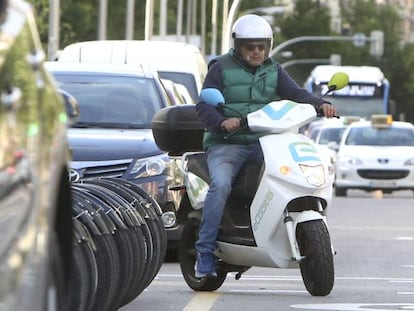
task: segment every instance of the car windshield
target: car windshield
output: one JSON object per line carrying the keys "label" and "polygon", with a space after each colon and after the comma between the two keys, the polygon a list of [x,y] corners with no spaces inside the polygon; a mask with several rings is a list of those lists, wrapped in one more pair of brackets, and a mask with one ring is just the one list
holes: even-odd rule
{"label": "car windshield", "polygon": [[151,121],[153,116],[163,105],[157,88],[154,81],[151,78],[107,75],[60,73],[54,74],[60,88],[68,92],[76,98],[79,103],[80,114],[77,122],[72,125],[72,127],[130,128],[150,128]]}
{"label": "car windshield", "polygon": [[356,128],[352,128],[349,133],[344,144],[349,145],[355,145],[378,146],[414,146],[414,130],[407,128],[390,127],[384,128],[361,127]]}
{"label": "car windshield", "polygon": [[327,144],[332,141],[333,141],[339,144],[342,134],[344,131],[345,127],[335,128],[331,127],[333,128],[325,128],[321,130],[320,138],[318,143],[321,144]]}

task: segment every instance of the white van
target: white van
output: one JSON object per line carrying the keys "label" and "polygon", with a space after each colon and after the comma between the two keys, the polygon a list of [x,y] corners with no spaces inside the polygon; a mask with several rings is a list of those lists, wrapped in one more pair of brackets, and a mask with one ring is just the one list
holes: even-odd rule
{"label": "white van", "polygon": [[161,78],[165,78],[186,86],[195,103],[196,102],[204,80],[207,70],[207,66],[205,58],[197,47],[188,43],[167,41],[127,40],[97,40],[74,43],[65,47],[61,52],[58,59],[59,62],[76,62],[126,64],[147,64],[157,70]]}

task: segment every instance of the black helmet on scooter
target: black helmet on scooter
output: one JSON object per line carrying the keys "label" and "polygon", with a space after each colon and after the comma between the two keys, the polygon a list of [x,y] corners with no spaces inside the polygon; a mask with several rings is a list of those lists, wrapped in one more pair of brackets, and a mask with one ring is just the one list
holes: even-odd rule
{"label": "black helmet on scooter", "polygon": [[232,30],[233,46],[236,51],[239,51],[240,46],[249,42],[250,41],[264,41],[266,44],[266,56],[268,56],[269,52],[272,48],[273,40],[273,33],[272,29],[270,25],[263,17],[256,15],[252,14],[248,14],[241,17],[237,19],[233,26]]}

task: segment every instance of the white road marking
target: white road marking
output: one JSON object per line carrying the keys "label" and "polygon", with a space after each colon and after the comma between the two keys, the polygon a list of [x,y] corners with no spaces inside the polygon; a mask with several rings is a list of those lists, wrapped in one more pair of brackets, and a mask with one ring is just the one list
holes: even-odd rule
{"label": "white road marking", "polygon": [[408,236],[402,236],[394,238],[397,240],[406,240],[410,241],[414,240],[414,237]]}
{"label": "white road marking", "polygon": [[[302,282],[301,276],[287,276],[265,275],[243,275],[237,282],[248,281],[297,281]],[[352,281],[356,280],[369,281],[385,281],[399,283],[397,282],[405,283],[403,282],[410,283],[414,282],[414,278],[404,278],[382,277],[351,277],[353,276],[345,277],[337,276],[334,280],[339,280]],[[181,274],[158,274],[154,280],[159,280],[163,278],[167,279],[170,278],[178,278],[182,279],[183,278]],[[226,280],[230,280],[234,281],[231,274],[229,274]],[[413,266],[404,266],[407,267],[414,268],[414,264]]]}
{"label": "white road marking", "polygon": [[330,225],[330,229],[335,230],[339,230],[350,231],[348,230],[357,231],[389,231],[402,232],[406,233],[410,232],[410,233],[414,231],[414,227],[403,227],[383,226],[348,226],[334,225]]}
{"label": "white road marking", "polygon": [[341,311],[358,311],[363,310],[368,311],[366,310],[373,311],[381,311],[414,310],[414,304],[398,303],[369,304],[342,303],[336,303],[331,304],[303,304],[291,305],[292,308],[311,310],[318,310]]}
{"label": "white road marking", "polygon": [[257,290],[253,289],[248,289],[244,290],[240,289],[231,289],[230,292],[239,293],[302,293],[308,295],[309,295],[307,291],[297,290],[273,290],[261,289]]}

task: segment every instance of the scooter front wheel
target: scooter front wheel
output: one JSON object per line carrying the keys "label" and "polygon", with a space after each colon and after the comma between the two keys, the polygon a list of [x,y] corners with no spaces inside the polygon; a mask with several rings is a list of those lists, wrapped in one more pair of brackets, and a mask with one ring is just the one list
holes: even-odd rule
{"label": "scooter front wheel", "polygon": [[305,286],[309,293],[314,296],[327,296],[331,291],[334,284],[334,267],[333,256],[330,237],[327,227],[323,220],[315,220],[299,223],[298,224],[296,230],[296,236],[300,252],[303,258],[300,263],[300,269]]}
{"label": "scooter front wheel", "polygon": [[179,247],[179,259],[181,271],[186,282],[189,287],[196,291],[213,291],[219,288],[225,281],[227,273],[224,269],[219,267],[216,269],[217,277],[211,278],[196,278],[194,269],[196,258],[195,242],[197,241],[200,224],[200,220],[193,218],[187,219],[187,221],[183,229]]}

